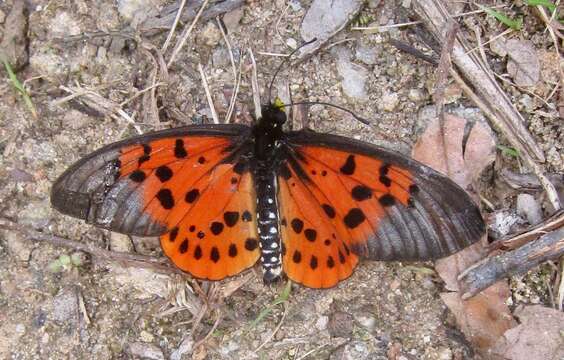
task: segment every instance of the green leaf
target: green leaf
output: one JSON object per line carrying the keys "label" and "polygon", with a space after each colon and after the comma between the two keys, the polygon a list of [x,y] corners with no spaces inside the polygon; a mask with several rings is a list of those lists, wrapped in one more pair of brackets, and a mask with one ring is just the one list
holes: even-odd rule
{"label": "green leaf", "polygon": [[2,58],[2,61],[10,79],[11,83],[15,90],[21,94],[28,109],[32,114],[34,118],[38,118],[38,116],[34,105],[30,97],[22,83],[18,79],[6,59]]}
{"label": "green leaf", "polygon": [[495,18],[502,23],[511,28],[515,30],[521,30],[523,21],[521,17],[520,17],[516,19],[512,19],[502,13],[499,12],[495,10],[478,4],[479,7],[483,10],[489,15]]}
{"label": "green leaf", "polygon": [[538,6],[538,5],[546,7],[552,14],[556,9],[556,5],[553,3],[547,0],[524,0],[525,4],[529,5],[530,6]]}
{"label": "green leaf", "polygon": [[510,147],[509,147],[502,145],[497,145],[497,148],[502,151],[502,154],[511,157],[519,157],[519,152],[517,149]]}

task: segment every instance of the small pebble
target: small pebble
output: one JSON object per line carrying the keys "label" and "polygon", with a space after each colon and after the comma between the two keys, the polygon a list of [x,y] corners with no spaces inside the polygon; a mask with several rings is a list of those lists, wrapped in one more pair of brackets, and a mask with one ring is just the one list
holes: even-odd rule
{"label": "small pebble", "polygon": [[379,106],[385,111],[390,112],[391,112],[395,111],[399,103],[399,97],[397,93],[387,93],[382,96],[381,101]]}

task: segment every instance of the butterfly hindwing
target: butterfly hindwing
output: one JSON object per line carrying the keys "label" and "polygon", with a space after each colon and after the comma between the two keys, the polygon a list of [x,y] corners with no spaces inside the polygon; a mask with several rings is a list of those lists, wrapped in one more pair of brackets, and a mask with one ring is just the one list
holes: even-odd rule
{"label": "butterfly hindwing", "polygon": [[174,219],[175,225],[169,233],[161,236],[161,246],[164,252],[176,266],[198,278],[213,280],[218,280],[238,273],[255,264],[260,255],[255,219],[256,207],[256,197],[253,182],[249,171],[239,174],[235,172],[233,164],[222,164],[214,168],[211,172],[200,178],[187,189],[183,206],[172,209],[169,217]]}
{"label": "butterfly hindwing", "polygon": [[[292,193],[292,180],[300,190],[307,193],[306,200],[300,206],[315,210],[319,217],[331,218],[317,225],[316,232],[334,233],[345,244],[349,245],[351,252],[359,257],[377,260],[427,260],[447,256],[477,241],[484,232],[484,224],[478,209],[467,193],[446,177],[411,159],[382,148],[339,136],[315,133],[311,131],[289,133],[287,140],[288,157],[278,172],[286,178],[290,175],[298,179],[281,180],[280,199],[282,209],[287,207],[285,202],[293,200],[287,194],[287,186]],[[289,230],[282,236],[287,249],[299,247],[304,240]],[[288,250],[284,264],[289,277],[299,272],[289,260],[292,255]],[[311,287],[299,276],[294,276],[295,280]],[[318,281],[312,287],[325,287],[325,283]],[[299,271],[310,272],[304,264]],[[315,251],[322,251],[320,244]],[[285,213],[286,218],[295,216]]]}
{"label": "butterfly hindwing", "polygon": [[278,198],[280,206],[281,228],[281,235],[284,250],[282,260],[283,268],[288,277],[294,281],[313,288],[328,288],[345,279],[351,275],[358,262],[358,257],[350,251],[351,244],[350,238],[346,237],[342,227],[333,223],[333,219],[336,215],[331,208],[320,206],[328,201],[319,201],[319,197],[324,198],[315,188],[310,186],[300,178],[292,168],[286,168],[278,178],[279,188]]}

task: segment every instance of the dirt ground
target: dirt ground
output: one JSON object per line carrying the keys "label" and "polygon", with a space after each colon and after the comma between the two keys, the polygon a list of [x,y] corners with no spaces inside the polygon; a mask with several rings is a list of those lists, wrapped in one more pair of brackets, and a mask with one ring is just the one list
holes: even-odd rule
{"label": "dirt ground", "polygon": [[[320,291],[292,285],[288,300],[272,306],[286,286],[263,286],[258,268],[215,284],[101,260],[74,250],[34,241],[15,231],[0,231],[0,358],[23,359],[390,359],[480,359],[457,327],[452,314],[438,297],[444,286],[432,269],[432,264],[362,263],[351,278],[332,289]],[[202,63],[220,118],[225,115],[235,82],[227,47],[215,20],[198,22],[172,66],[168,67],[168,83],[158,87],[155,108],[140,91],[151,86],[159,60],[154,49],[161,49],[168,32],[141,36],[130,27],[155,14],[167,1],[151,0],[125,1],[29,0],[28,63],[16,76],[25,83],[39,115],[35,118],[11,85],[5,72],[0,87],[0,216],[46,233],[117,251],[162,256],[157,240],[114,235],[53,211],[49,201],[50,185],[68,166],[96,148],[138,133],[211,120],[208,105],[197,65]],[[316,105],[308,109],[310,128],[365,140],[408,153],[426,123],[420,112],[431,104],[436,68],[391,46],[388,39],[415,40],[409,27],[378,33],[354,31],[348,26],[331,41],[336,44],[299,65],[283,70],[274,87],[281,97],[288,86],[294,100],[324,101],[344,106],[374,123],[373,130],[338,109]],[[229,12],[224,19],[236,63],[251,47],[255,55],[263,101],[276,67],[295,44],[301,44],[300,27],[310,1],[248,1],[240,9]],[[530,93],[506,83],[502,85],[527,119],[529,129],[547,156],[546,171],[562,173],[562,121],[545,115],[555,111]],[[549,264],[511,281],[513,293],[508,302],[512,308],[520,304],[540,303],[550,306],[555,267]],[[383,24],[411,21],[409,1],[368,1],[355,22]],[[516,37],[533,41],[546,72],[550,74],[551,42],[537,18],[526,12],[524,29]],[[250,68],[245,64],[236,108],[237,118],[244,122],[252,108]],[[447,108],[463,112],[474,107],[454,84],[448,88]],[[479,24],[487,36],[503,31],[500,23],[482,14],[469,16],[464,22]],[[105,108],[96,108],[80,98],[63,99],[81,90],[88,90],[112,102]],[[16,0],[0,2],[0,37],[5,33],[6,18]],[[492,68],[504,74],[506,59],[488,50]],[[514,198],[494,198],[494,207],[514,209]],[[345,85],[343,66],[365,78]],[[491,195],[497,169],[491,168],[485,182]],[[117,104],[135,122],[135,126],[111,107]],[[99,37],[82,35],[99,31],[116,33]],[[550,90],[558,77],[548,77],[545,86]],[[499,161],[516,165],[516,161],[499,154]],[[167,61],[178,36],[163,56]],[[265,309],[270,309],[262,319],[256,320]]]}

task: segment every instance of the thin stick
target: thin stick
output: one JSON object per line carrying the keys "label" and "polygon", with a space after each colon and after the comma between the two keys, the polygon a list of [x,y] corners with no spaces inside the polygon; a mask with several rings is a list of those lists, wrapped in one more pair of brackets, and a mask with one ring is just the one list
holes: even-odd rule
{"label": "thin stick", "polygon": [[[224,120],[225,123],[229,123],[234,107],[237,95],[239,84],[240,79],[240,75],[238,75],[237,68],[235,62],[231,45],[228,37],[223,27],[219,18],[216,18],[217,23],[227,47],[229,54],[233,72],[234,80],[234,90],[232,93],[229,105],[227,114]],[[240,65],[239,71],[241,71],[241,67]],[[241,59],[239,63],[241,66]]]}
{"label": "thin stick", "polygon": [[200,62],[198,65],[198,69],[200,73],[202,80],[202,84],[204,88],[205,92],[208,102],[212,116],[212,117],[214,124],[219,124],[219,119],[217,114],[215,108],[207,80],[207,79],[202,66]]}
{"label": "thin stick", "polygon": [[207,341],[213,334],[217,328],[222,318],[220,309],[218,312],[217,317],[211,329],[204,338],[198,341],[194,344],[193,349],[196,349]]}
{"label": "thin stick", "polygon": [[167,68],[170,68],[171,64],[174,62],[175,58],[180,51],[184,45],[195,26],[207,4],[208,4],[209,0],[205,0],[194,19],[189,28],[186,29],[182,35],[181,39],[176,45],[167,64]]}
{"label": "thin stick", "polygon": [[162,82],[157,82],[159,83],[154,83],[154,84],[146,88],[139,91],[135,94],[129,98],[120,103],[120,107],[122,107],[138,97],[151,90],[157,87],[166,85],[166,83]]}
{"label": "thin stick", "polygon": [[371,31],[375,30],[381,32],[379,31],[385,30],[415,25],[420,24],[423,22],[421,21],[413,21],[411,22],[410,22],[395,24],[381,26],[363,27],[351,27],[351,30],[355,30],[362,31],[362,30]]}
{"label": "thin stick", "polygon": [[142,255],[110,251],[100,248],[90,244],[76,241],[53,235],[40,232],[27,226],[23,226],[8,219],[0,218],[0,228],[19,232],[31,239],[49,243],[55,246],[59,246],[86,252],[101,260],[116,262],[126,266],[139,267],[146,268],[169,274],[184,274],[181,270],[175,268],[168,264],[166,259],[159,259],[155,257]]}
{"label": "thin stick", "polygon": [[236,80],[234,92],[232,94],[229,107],[228,110],[225,120],[226,123],[229,123],[233,114],[235,107],[236,99],[240,88],[242,73],[242,68],[243,60],[239,60],[239,69]]}
{"label": "thin stick", "polygon": [[181,16],[183,10],[186,3],[186,0],[182,0],[178,10],[172,26],[166,39],[164,45],[163,43],[162,52],[164,53],[167,49],[169,45],[177,26]]}
{"label": "thin stick", "polygon": [[284,311],[282,316],[281,319],[276,327],[263,343],[254,350],[255,354],[257,352],[265,346],[275,335],[280,329],[287,315],[288,309],[288,308],[285,302],[284,305]]}
{"label": "thin stick", "polygon": [[264,56],[282,57],[289,57],[290,55],[291,54],[276,53],[270,52],[266,52],[260,51],[256,53]]}
{"label": "thin stick", "polygon": [[253,98],[254,103],[256,120],[262,118],[262,113],[260,97],[260,91],[258,83],[258,79],[256,63],[254,55],[251,48],[249,48],[248,51],[250,55],[252,67],[252,74],[251,79]]}

